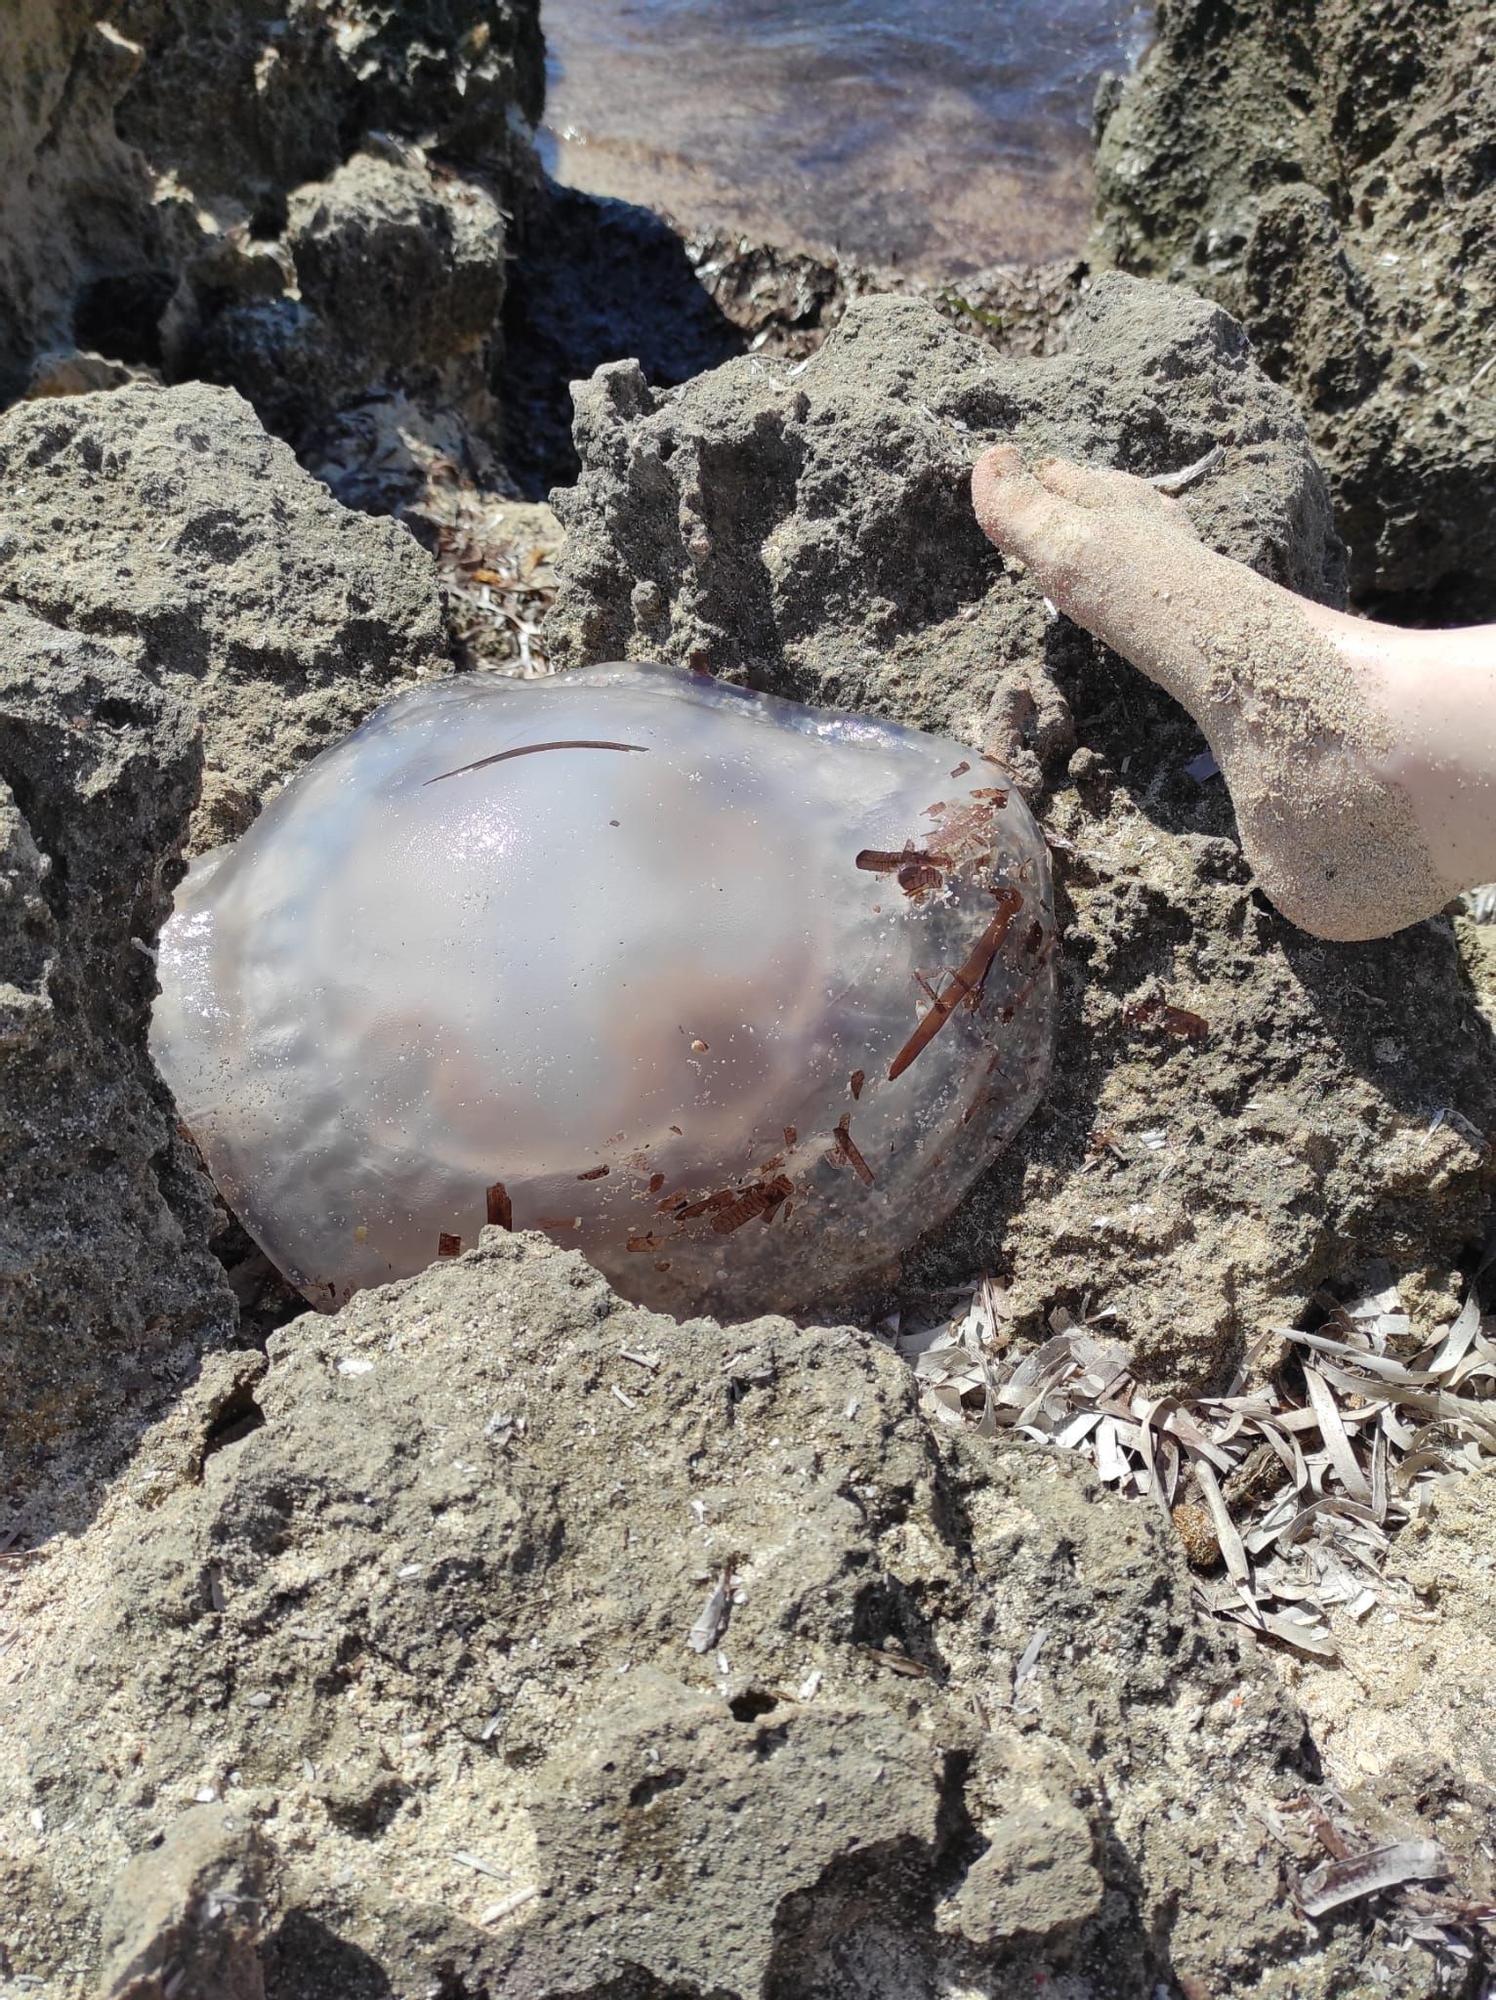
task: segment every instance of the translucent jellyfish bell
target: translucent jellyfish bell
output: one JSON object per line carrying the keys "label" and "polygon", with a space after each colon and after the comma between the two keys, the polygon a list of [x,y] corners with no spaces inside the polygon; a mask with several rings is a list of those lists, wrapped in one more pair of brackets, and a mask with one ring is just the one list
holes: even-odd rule
{"label": "translucent jellyfish bell", "polygon": [[474,1244],[485,1222],[538,1230],[583,1251],[625,1296],[683,1315],[800,1311],[890,1273],[904,1249],[942,1218],[1033,1109],[1046,1082],[1052,1038],[1054,929],[1046,845],[1000,770],[955,742],[866,718],[811,709],[662,666],[607,665],[530,683],[480,673],[403,694],[300,773],[239,842],[192,867],[162,939],[153,1051],[223,1194],[278,1268],[323,1307]]}

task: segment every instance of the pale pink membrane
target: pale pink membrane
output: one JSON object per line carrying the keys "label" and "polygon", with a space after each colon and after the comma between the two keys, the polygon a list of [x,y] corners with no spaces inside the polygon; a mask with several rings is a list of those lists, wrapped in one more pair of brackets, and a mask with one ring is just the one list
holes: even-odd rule
{"label": "pale pink membrane", "polygon": [[[956,742],[861,717],[811,709],[666,667],[613,664],[528,684],[486,674],[447,679],[401,696],[302,771],[237,844],[193,866],[162,939],[153,1051],[221,1191],[278,1268],[324,1307],[475,1243],[490,1216],[582,1250],[626,1296],[681,1314],[802,1310],[888,1276],[913,1240],[943,1218],[1032,1110],[1045,1085],[1052,1043],[1054,927],[1045,843],[1000,770]],[[942,1022],[911,1058],[908,1044],[933,1004]],[[942,863],[891,865],[906,848]]]}

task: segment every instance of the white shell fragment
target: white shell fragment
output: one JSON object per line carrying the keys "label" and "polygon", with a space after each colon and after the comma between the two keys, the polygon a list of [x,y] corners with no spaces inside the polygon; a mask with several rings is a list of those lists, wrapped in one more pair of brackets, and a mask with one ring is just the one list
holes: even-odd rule
{"label": "white shell fragment", "polygon": [[271,1259],[319,1306],[474,1245],[485,1223],[543,1231],[585,1253],[625,1296],[681,1314],[800,1310],[891,1272],[902,1250],[943,1217],[1039,1100],[1053,1039],[1054,927],[1045,843],[1001,770],[955,742],[861,717],[811,709],[662,666],[609,665],[529,683],[477,673],[405,693],[302,771],[239,842],[193,866],[162,939],[153,1050],[222,1192]]}

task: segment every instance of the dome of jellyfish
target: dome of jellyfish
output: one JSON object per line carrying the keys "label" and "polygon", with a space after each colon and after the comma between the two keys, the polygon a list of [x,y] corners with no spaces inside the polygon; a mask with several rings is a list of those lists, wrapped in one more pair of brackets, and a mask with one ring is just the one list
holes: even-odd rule
{"label": "dome of jellyfish", "polygon": [[1036,1105],[1047,1079],[1053,1033],[1055,932],[1046,845],[1000,767],[953,741],[873,719],[806,707],[662,665],[605,665],[531,682],[475,673],[406,692],[303,769],[240,840],[191,867],[162,938],[152,1049],[221,1193],[279,1270],[322,1308],[473,1246],[486,1225],[538,1231],[585,1254],[624,1297],[681,1315],[804,1311],[888,1280],[913,1241],[945,1217]]}

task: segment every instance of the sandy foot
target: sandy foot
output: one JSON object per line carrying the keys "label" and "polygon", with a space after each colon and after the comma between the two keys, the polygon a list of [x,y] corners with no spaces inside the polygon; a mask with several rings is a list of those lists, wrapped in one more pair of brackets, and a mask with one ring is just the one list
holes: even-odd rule
{"label": "sandy foot", "polygon": [[1472,747],[1475,736],[1492,736],[1496,650],[1478,634],[1405,633],[1316,607],[1201,544],[1182,511],[1145,480],[1051,460],[1030,471],[1012,446],[999,446],[980,459],[971,480],[977,518],[997,547],[1026,566],[1060,610],[1107,643],[1180,701],[1200,726],[1230,787],[1244,848],[1266,894],[1296,925],[1329,939],[1352,940],[1386,935],[1439,911],[1455,893],[1496,871],[1496,740]]}

